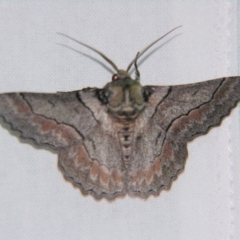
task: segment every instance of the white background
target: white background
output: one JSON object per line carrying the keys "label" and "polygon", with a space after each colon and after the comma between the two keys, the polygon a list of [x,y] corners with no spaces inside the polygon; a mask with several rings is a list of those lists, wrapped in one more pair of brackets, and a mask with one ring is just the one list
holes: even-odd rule
{"label": "white background", "polygon": [[[157,49],[140,63],[141,80],[142,84],[166,85],[190,83],[239,74],[239,7],[237,1],[225,0],[209,0],[189,1],[185,0],[151,1],[101,1],[0,1],[0,92],[22,91],[35,92],[49,92],[77,90],[89,86],[103,87],[110,80],[112,74],[99,64],[88,58],[56,43],[66,44],[105,63],[101,58],[87,49],[55,34],[62,32],[91,45],[103,52],[113,60],[119,68],[126,68],[137,52],[157,38],[178,25],[184,25],[161,41],[148,52]],[[51,152],[35,148],[30,145],[22,143],[4,128],[0,128],[0,239],[132,239],[180,239],[185,240],[240,239],[240,208],[239,105],[220,127],[212,129],[210,133],[195,140],[188,145],[189,155],[185,170],[173,184],[171,190],[162,192],[159,197],[151,197],[147,200],[126,197],[110,203],[104,200],[97,202],[91,196],[83,197],[80,192],[64,180],[57,167],[57,155]]]}

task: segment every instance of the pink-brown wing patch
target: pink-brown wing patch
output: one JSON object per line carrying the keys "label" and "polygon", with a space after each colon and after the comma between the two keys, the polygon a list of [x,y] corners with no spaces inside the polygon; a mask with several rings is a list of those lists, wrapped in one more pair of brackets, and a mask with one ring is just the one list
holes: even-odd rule
{"label": "pink-brown wing patch", "polygon": [[83,144],[79,144],[66,149],[62,149],[59,153],[59,166],[67,180],[69,180],[82,191],[83,194],[91,194],[97,199],[103,198],[112,199],[117,195],[125,195],[125,189],[124,178],[125,172],[115,168],[110,169],[103,165],[99,165],[99,161],[95,159],[91,159],[86,149]]}
{"label": "pink-brown wing patch", "polygon": [[0,95],[0,102],[1,100],[0,108],[0,116],[2,116],[7,123],[11,124],[12,128],[21,132],[22,137],[27,138],[33,139],[36,143],[41,144],[47,144],[55,149],[67,146],[82,139],[73,127],[63,124],[59,124],[56,120],[47,118],[47,117],[40,115],[34,113],[29,105],[22,96],[21,94],[17,93],[11,93],[9,94],[4,94]]}
{"label": "pink-brown wing patch", "polygon": [[130,174],[128,188],[129,195],[136,195],[145,198],[151,195],[158,195],[161,189],[169,189],[173,180],[177,177],[179,173],[183,170],[187,155],[186,143],[175,144],[172,140],[165,140],[164,145],[163,143],[162,153],[154,159],[152,163],[151,163],[144,169],[131,170]]}

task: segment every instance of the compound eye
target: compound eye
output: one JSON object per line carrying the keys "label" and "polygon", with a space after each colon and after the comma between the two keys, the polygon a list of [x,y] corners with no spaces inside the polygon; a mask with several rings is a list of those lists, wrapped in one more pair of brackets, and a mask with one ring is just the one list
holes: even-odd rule
{"label": "compound eye", "polygon": [[115,73],[112,77],[112,81],[117,81],[119,78],[120,77],[116,74]]}

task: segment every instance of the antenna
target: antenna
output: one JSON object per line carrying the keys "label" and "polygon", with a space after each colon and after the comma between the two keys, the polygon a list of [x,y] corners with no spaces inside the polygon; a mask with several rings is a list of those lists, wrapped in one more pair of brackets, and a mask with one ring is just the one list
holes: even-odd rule
{"label": "antenna", "polygon": [[136,63],[136,60],[140,57],[152,46],[160,40],[162,39],[169,34],[178,28],[182,27],[181,25],[179,26],[174,28],[159,38],[150,44],[141,51],[137,55],[130,63],[128,66],[127,71],[128,72],[133,64],[135,61]]}
{"label": "antenna", "polygon": [[[128,66],[127,70],[126,71],[128,72],[134,63],[135,66],[137,78],[139,78],[140,74],[137,67],[137,60],[152,46],[160,40],[178,28],[182,27],[183,26],[179,26],[177,27],[176,27],[171,30],[156,40],[143,49],[142,51],[137,53],[136,57],[132,60]],[[71,37],[65,34],[57,32],[57,34],[65,37],[82,45],[90,49],[98,54],[104,59],[113,67],[116,72],[119,72],[119,70],[113,61],[111,60],[101,52],[98,50],[94,48],[89,45],[86,44]]]}
{"label": "antenna", "polygon": [[59,35],[61,35],[78,43],[92,50],[97,53],[102,57],[109,63],[110,63],[112,67],[117,71],[115,72],[118,72],[118,68],[117,67],[113,62],[114,61],[112,61],[101,52],[98,50],[88,45],[73,38],[65,34],[61,33],[56,33]]}

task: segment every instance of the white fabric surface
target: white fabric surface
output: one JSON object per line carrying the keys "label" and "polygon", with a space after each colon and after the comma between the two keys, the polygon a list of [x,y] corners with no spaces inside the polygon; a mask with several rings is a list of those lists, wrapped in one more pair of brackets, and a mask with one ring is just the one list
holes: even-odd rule
{"label": "white fabric surface", "polygon": [[[89,50],[55,34],[62,32],[93,46],[106,54],[121,68],[126,68],[137,52],[157,38],[178,25],[184,25],[148,51],[156,50],[139,65],[142,84],[164,85],[190,83],[239,74],[239,22],[240,18],[238,2],[233,0],[169,1],[96,1],[0,1],[0,92],[22,91],[39,92],[71,91],[89,86],[103,87],[111,78],[111,73],[94,61],[55,43],[63,43],[95,58],[105,63],[101,58]],[[126,197],[110,203],[104,200],[97,202],[91,196],[85,197],[69,183],[65,182],[57,167],[57,155],[45,150],[35,148],[30,145],[22,143],[4,128],[0,128],[0,239],[66,239],[70,240],[79,239],[164,239],[185,240],[240,239],[240,151],[239,106],[224,121],[221,126],[212,130],[207,135],[199,137],[188,145],[189,155],[185,170],[173,184],[170,191],[163,191],[159,197],[151,197],[147,200]]]}

